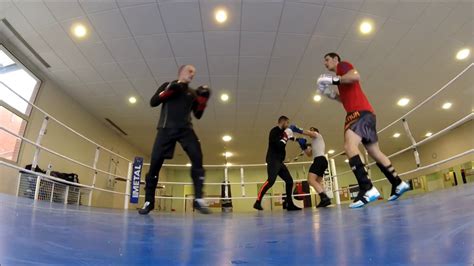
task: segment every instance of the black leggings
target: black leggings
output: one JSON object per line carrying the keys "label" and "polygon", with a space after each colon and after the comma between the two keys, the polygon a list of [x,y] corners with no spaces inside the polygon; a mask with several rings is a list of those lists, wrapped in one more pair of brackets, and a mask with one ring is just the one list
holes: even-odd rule
{"label": "black leggings", "polygon": [[152,152],[150,169],[146,176],[145,195],[145,200],[154,203],[155,199],[155,193],[158,181],[158,176],[165,159],[172,159],[173,157],[176,142],[179,142],[191,161],[191,175],[194,186],[195,198],[202,198],[202,194],[205,172],[203,166],[203,157],[200,142],[192,128],[182,128],[180,129],[170,128],[159,129],[156,137]]}
{"label": "black leggings", "polygon": [[268,161],[267,164],[267,169],[268,179],[261,188],[259,192],[258,191],[257,201],[261,201],[266,193],[274,184],[278,175],[283,179],[285,183],[286,195],[287,202],[291,204],[292,202],[293,180],[289,171],[284,163],[280,161]]}

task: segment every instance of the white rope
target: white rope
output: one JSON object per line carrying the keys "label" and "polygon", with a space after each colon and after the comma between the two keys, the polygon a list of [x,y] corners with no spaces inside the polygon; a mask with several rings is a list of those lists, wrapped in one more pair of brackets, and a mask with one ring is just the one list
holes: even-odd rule
{"label": "white rope", "polygon": [[20,98],[28,104],[36,109],[42,113],[49,118],[53,120],[73,133],[98,147],[118,157],[123,159],[128,162],[131,162],[131,160],[121,155],[116,153],[97,143],[81,134],[57,119],[39,107],[29,101],[12,89],[7,85],[4,82],[0,81],[0,83],[8,89],[18,97]]}
{"label": "white rope", "polygon": [[91,186],[72,182],[52,176],[26,169],[7,162],[3,161],[0,160],[0,164],[10,168],[16,169],[20,171],[28,173],[36,176],[40,176],[49,180],[52,180],[57,182],[66,184],[71,185],[76,187],[80,187],[89,190],[96,190],[110,193],[122,195],[126,195],[125,193],[119,192],[114,191]]}
{"label": "white rope", "polygon": [[[408,175],[413,173],[431,168],[468,155],[474,153],[474,149],[470,149],[462,153],[455,155],[451,157],[431,164],[426,166],[421,167],[399,174],[399,176],[403,176]],[[216,197],[206,197],[205,200],[219,200],[230,199],[230,200],[234,199],[238,200],[243,199],[256,199],[258,196],[244,196],[240,197],[232,197],[228,198]],[[194,198],[184,197],[162,196],[154,196],[158,199],[184,200],[188,199],[192,199]],[[307,193],[303,194],[293,194],[293,196],[306,196],[317,195],[314,193]],[[358,185],[354,186],[350,186],[343,189],[334,190],[334,192],[343,191],[352,188],[358,187]],[[266,196],[263,198],[281,198],[285,196],[279,195],[277,196]],[[379,179],[371,182],[376,183],[381,182],[387,179]],[[410,180],[416,177],[405,179],[406,180]],[[141,199],[145,195],[140,195]],[[249,185],[250,183],[244,183]],[[240,184],[239,182],[234,184]],[[256,183],[255,181],[251,183]],[[299,180],[294,180],[297,181]],[[300,180],[303,181],[305,180]],[[193,183],[188,183],[191,184]]]}
{"label": "white rope", "polygon": [[0,130],[2,130],[8,133],[9,134],[21,139],[34,146],[38,148],[46,151],[57,156],[67,160],[74,163],[82,166],[91,170],[112,176],[120,178],[127,179],[127,177],[116,175],[93,167],[68,157],[50,149],[36,143],[30,140],[11,131],[7,129],[2,126],[0,126]]}
{"label": "white rope", "polygon": [[[414,145],[411,145],[399,151],[387,156],[388,158],[392,158],[412,149],[415,146],[420,146],[420,145],[435,139],[442,135],[446,133],[450,130],[459,126],[474,118],[474,113],[471,113],[443,129],[424,139]],[[192,182],[169,182],[163,181],[158,184],[183,185],[192,185]],[[347,174],[352,173],[352,169],[347,171],[343,172],[327,177],[328,178],[333,178],[337,176],[342,176]],[[253,182],[245,182],[245,185],[256,184],[262,184],[266,181],[255,181]],[[204,185],[222,185],[222,183],[218,183],[209,182]],[[241,182],[231,182],[227,184],[234,185],[241,185]],[[374,161],[366,165],[368,166],[372,166],[376,164]],[[293,180],[296,182],[306,181],[306,179]],[[277,180],[275,183],[284,183],[284,181]]]}

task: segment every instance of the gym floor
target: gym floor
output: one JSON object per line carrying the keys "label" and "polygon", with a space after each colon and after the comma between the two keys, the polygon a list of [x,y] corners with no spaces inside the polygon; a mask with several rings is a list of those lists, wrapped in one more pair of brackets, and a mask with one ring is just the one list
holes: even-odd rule
{"label": "gym floor", "polygon": [[350,210],[345,206],[319,210],[307,210],[300,212],[273,212],[200,215],[188,215],[172,213],[154,213],[148,216],[139,216],[136,212],[82,207],[73,207],[31,200],[0,194],[0,265],[44,264],[131,265],[143,264],[154,265],[232,265],[240,264],[253,265],[366,265],[415,264],[419,265],[452,264],[473,265],[474,258],[474,183],[401,200],[393,203],[380,202],[359,210]]}

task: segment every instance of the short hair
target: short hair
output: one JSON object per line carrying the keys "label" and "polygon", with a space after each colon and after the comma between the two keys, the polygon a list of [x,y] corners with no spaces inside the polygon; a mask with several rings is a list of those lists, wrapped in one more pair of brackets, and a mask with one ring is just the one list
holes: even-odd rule
{"label": "short hair", "polygon": [[278,118],[278,123],[281,123],[283,121],[288,121],[289,119],[289,118],[283,115]]}
{"label": "short hair", "polygon": [[310,130],[315,131],[318,133],[319,133],[319,130],[315,127],[310,127]]}
{"label": "short hair", "polygon": [[334,52],[329,52],[331,53],[327,53],[324,57],[325,58],[328,56],[334,59],[335,58],[337,58],[339,63],[340,61],[341,63],[341,58],[338,54]]}

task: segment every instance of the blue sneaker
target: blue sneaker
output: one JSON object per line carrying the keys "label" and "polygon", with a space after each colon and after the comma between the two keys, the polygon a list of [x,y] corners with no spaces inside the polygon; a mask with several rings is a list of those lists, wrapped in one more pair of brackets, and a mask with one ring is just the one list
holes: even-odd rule
{"label": "blue sneaker", "polygon": [[358,195],[357,196],[354,200],[354,202],[349,205],[349,208],[358,208],[362,207],[367,204],[378,199],[380,195],[379,191],[377,190],[375,186],[373,186],[370,190],[366,191],[360,190]]}
{"label": "blue sneaker", "polygon": [[403,181],[397,186],[392,185],[392,188],[390,198],[389,196],[388,201],[392,201],[396,200],[407,191],[411,188],[410,187],[405,181]]}

